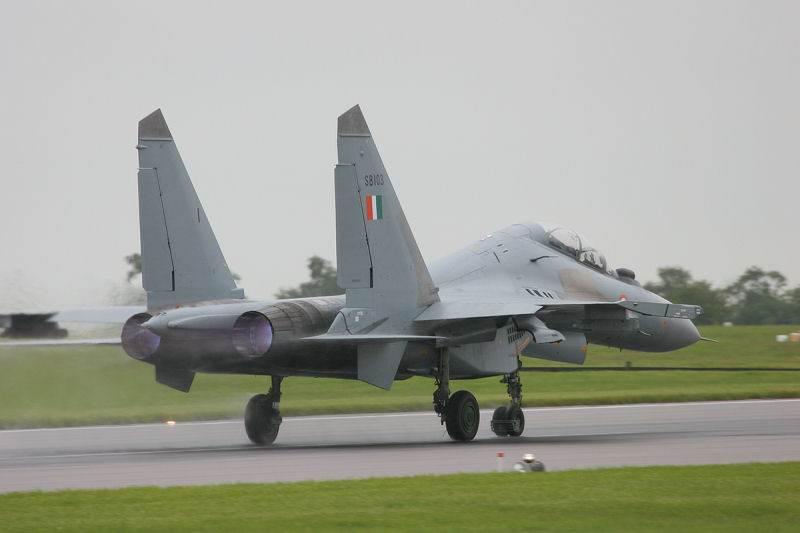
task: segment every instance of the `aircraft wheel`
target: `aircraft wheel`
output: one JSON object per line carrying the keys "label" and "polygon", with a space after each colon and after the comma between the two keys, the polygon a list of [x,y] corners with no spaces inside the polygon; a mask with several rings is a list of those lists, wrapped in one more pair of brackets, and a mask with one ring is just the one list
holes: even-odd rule
{"label": "aircraft wheel", "polygon": [[514,437],[518,437],[522,435],[525,425],[524,413],[520,407],[516,405],[512,405],[507,408],[507,412],[506,416],[510,423],[508,426],[508,435]]}
{"label": "aircraft wheel", "polygon": [[492,431],[498,436],[502,437],[508,435],[508,424],[506,423],[507,417],[506,412],[508,408],[504,406],[500,406],[495,410],[492,418],[491,427]]}
{"label": "aircraft wheel", "polygon": [[473,395],[467,391],[458,391],[450,397],[446,407],[445,421],[448,434],[454,440],[465,441],[469,441],[473,439],[477,432],[480,419],[480,415],[477,401]]}
{"label": "aircraft wheel", "polygon": [[280,424],[282,420],[279,414],[272,406],[272,398],[266,394],[258,394],[251,398],[246,407],[245,415],[244,419],[246,432],[249,438],[253,443],[265,445],[273,443],[277,436]]}

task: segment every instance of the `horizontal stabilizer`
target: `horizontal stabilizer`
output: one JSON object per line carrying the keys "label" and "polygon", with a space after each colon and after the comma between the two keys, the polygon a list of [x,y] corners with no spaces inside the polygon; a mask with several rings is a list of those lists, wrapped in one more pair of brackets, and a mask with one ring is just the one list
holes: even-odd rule
{"label": "horizontal stabilizer", "polygon": [[92,339],[64,339],[42,340],[18,341],[0,342],[0,349],[7,347],[30,347],[75,346],[120,346],[121,342],[120,337],[114,338]]}
{"label": "horizontal stabilizer", "polygon": [[109,307],[74,309],[60,311],[46,310],[42,311],[18,312],[0,312],[0,326],[6,326],[3,322],[4,318],[11,320],[17,317],[23,318],[28,317],[45,321],[58,322],[66,322],[124,324],[131,316],[146,311],[145,306],[119,306],[117,307]]}
{"label": "horizontal stabilizer", "polygon": [[145,306],[123,306],[116,307],[89,309],[75,309],[56,312],[49,320],[59,322],[104,323],[113,323],[124,324],[131,316],[146,311]]}

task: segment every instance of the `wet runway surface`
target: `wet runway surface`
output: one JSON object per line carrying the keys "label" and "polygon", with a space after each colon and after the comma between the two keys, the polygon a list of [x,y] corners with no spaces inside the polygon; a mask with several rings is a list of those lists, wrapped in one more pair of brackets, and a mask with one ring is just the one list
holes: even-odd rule
{"label": "wet runway surface", "polygon": [[523,453],[533,452],[550,470],[641,465],[675,465],[800,460],[800,400],[757,400],[751,401],[538,408],[525,408],[526,430],[521,438],[497,438],[489,428],[492,410],[483,410],[477,439],[469,443],[452,442],[434,412],[300,417],[285,418],[275,445],[261,448],[248,443],[241,420],[109,426],[0,431],[0,492],[156,485],[160,486],[252,482],[315,480],[496,471],[498,464],[497,453],[504,452],[503,468],[508,471]]}

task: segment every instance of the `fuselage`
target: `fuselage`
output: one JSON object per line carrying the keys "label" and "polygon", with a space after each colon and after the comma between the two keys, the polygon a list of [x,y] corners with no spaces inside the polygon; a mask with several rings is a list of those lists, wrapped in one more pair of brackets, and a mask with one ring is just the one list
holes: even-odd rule
{"label": "fuselage", "polygon": [[[430,271],[443,300],[463,298],[465,294],[491,292],[494,296],[508,299],[528,298],[533,303],[549,303],[555,306],[560,302],[615,302],[621,300],[668,303],[665,299],[643,288],[634,278],[622,276],[609,267],[604,257],[592,248],[591,260],[580,261],[581,248],[573,252],[553,246],[544,225],[534,222],[527,222],[503,228],[456,252],[431,264]],[[543,318],[549,327],[560,330],[584,332],[590,343],[647,352],[661,352],[682,348],[699,340],[700,336],[692,322],[684,319],[650,316],[629,312],[625,316],[627,324],[616,324],[619,318],[583,317],[563,315]],[[537,356],[531,350],[522,355]]]}
{"label": "fuselage", "polygon": [[[568,353],[572,342],[585,358],[586,342],[634,350],[658,352],[676,349],[698,341],[699,335],[692,322],[686,319],[648,316],[624,309],[604,314],[576,311],[575,302],[615,302],[626,299],[639,302],[667,302],[662,298],[644,289],[631,276],[621,276],[609,268],[601,254],[589,247],[554,245],[551,231],[541,224],[531,222],[509,226],[429,265],[430,272],[442,302],[488,298],[500,301],[528,302],[547,326],[567,335],[559,353]],[[306,339],[325,334],[345,304],[345,296],[326,297],[257,302],[249,301],[204,302],[149,312],[130,319],[123,333],[123,346],[132,357],[163,367],[200,372],[314,376],[356,379],[358,371],[356,344],[315,342]],[[576,362],[575,356],[553,356],[552,346],[526,342],[508,317],[486,318],[487,337],[471,344],[453,347],[452,371],[454,379],[504,374],[512,371],[518,355]],[[433,343],[409,342],[397,373],[398,380],[416,375],[431,376],[436,365],[437,351]],[[432,322],[418,324],[417,335],[437,335],[445,325]],[[573,304],[566,313],[564,304]]]}

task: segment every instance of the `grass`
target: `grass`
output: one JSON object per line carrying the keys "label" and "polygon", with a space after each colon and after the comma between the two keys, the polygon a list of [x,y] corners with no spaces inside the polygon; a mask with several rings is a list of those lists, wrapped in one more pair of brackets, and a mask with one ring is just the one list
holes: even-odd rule
{"label": "grass", "polygon": [[[267,377],[198,374],[190,394],[180,393],[155,382],[153,367],[128,358],[119,348],[97,347],[63,347],[55,348],[0,348],[0,427],[30,427],[240,417],[249,397],[268,388]],[[523,403],[527,406],[800,397],[800,372],[625,372],[599,371],[570,373],[523,373]],[[705,336],[719,339],[721,343],[699,343],[680,351],[661,354],[650,354],[590,346],[587,366],[624,366],[629,360],[633,366],[782,367],[800,368],[800,343],[775,343],[775,335],[798,329],[786,326],[755,326],[751,327],[705,327],[700,331]],[[285,415],[352,412],[378,412],[432,409],[433,382],[429,379],[415,378],[395,383],[390,393],[357,381],[288,377],[283,386],[282,410]],[[483,408],[507,403],[505,388],[497,378],[452,382],[452,390],[467,389],[475,394]],[[524,359],[525,366],[558,365],[537,359]]]}
{"label": "grass", "polygon": [[471,474],[337,481],[188,487],[22,493],[0,495],[0,528],[4,531],[127,531],[150,530],[187,531],[267,531],[433,531],[682,531],[686,532],[745,531],[797,531],[800,515],[800,462],[783,463],[670,467],[624,468],[534,473]]}
{"label": "grass", "polygon": [[[800,326],[769,325],[767,326],[736,326],[732,327],[712,326],[702,326],[698,328],[703,336],[720,341],[716,343],[700,341],[691,346],[677,351],[661,353],[634,352],[598,346],[591,346],[587,358],[587,366],[624,366],[626,361],[631,361],[634,366],[680,366],[703,367],[787,367],[800,368],[800,342],[775,342],[776,335],[800,330]],[[532,366],[544,366],[534,359],[526,359],[527,363]]]}

